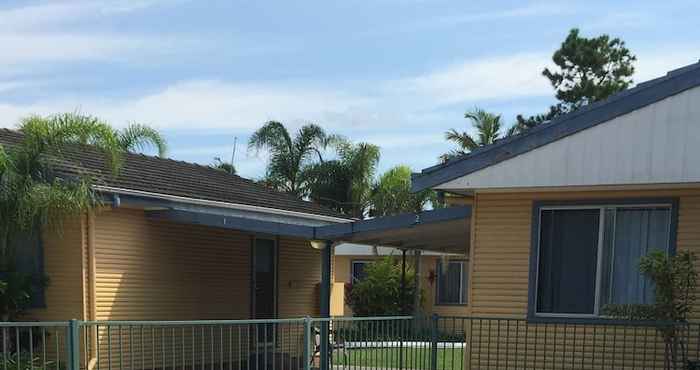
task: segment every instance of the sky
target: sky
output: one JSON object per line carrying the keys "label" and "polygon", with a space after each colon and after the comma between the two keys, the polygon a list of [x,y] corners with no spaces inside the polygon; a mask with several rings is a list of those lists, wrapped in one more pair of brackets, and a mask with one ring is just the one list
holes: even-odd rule
{"label": "sky", "polygon": [[401,163],[417,171],[436,163],[438,156],[453,147],[443,139],[447,129],[469,130],[463,113],[477,106],[501,115],[507,126],[520,114],[543,113],[554,100],[551,85],[540,73],[571,28],[578,27],[584,36],[595,36],[606,33],[623,39],[638,58],[634,80],[639,83],[700,59],[700,29],[697,25],[700,3],[696,0],[636,1],[444,1],[440,0],[292,1],[223,1],[145,0],[123,1],[2,1],[0,9],[0,127],[15,127],[22,117],[74,111],[97,116],[120,128],[135,121],[153,126],[167,136],[170,158],[208,164],[216,157],[230,160],[234,139],[238,141],[235,162],[239,175],[255,179],[265,175],[266,154],[247,150],[248,136],[268,120],[278,120],[294,131],[310,121],[351,140],[374,143],[381,147],[380,172]]}

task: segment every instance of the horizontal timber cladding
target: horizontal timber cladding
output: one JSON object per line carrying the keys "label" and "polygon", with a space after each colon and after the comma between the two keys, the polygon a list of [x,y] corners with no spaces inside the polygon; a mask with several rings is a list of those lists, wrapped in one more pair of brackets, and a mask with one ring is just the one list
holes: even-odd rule
{"label": "horizontal timber cladding", "polygon": [[[47,228],[43,230],[41,241],[43,248],[43,258],[44,272],[49,280],[49,285],[44,288],[46,307],[32,309],[22,317],[22,321],[65,321],[73,319],[86,319],[85,313],[87,308],[84,295],[83,258],[84,251],[87,247],[86,222],[85,217],[73,217],[62,222],[60,232]],[[66,355],[65,345],[67,338],[67,329],[62,327],[47,328],[43,334],[46,348],[46,358],[66,364]],[[81,351],[85,350],[81,345]]]}
{"label": "horizontal timber cladding", "polygon": [[[677,250],[690,250],[700,255],[700,189],[683,189],[611,191],[477,193],[475,203],[474,237],[471,278],[471,308],[474,318],[508,318],[525,319],[527,315],[532,212],[533,202],[537,200],[593,200],[604,199],[677,197],[679,201],[677,233]],[[637,365],[640,358],[649,360],[648,368],[661,368],[663,348],[658,348],[658,333],[653,329],[607,328],[596,325],[560,325],[527,323],[522,320],[517,327],[505,328],[505,321],[496,326],[492,320],[474,321],[466,335],[472,349],[470,353],[472,368],[500,368],[505,360],[527,362],[530,367],[549,366],[553,363],[572,363],[573,368],[607,368],[603,364],[618,364]],[[700,302],[695,301],[697,306],[691,315],[694,322],[700,320]],[[536,343],[541,356],[533,357],[535,349],[524,346],[523,340],[531,347]],[[697,338],[688,345],[696,346]],[[525,331],[529,334],[527,340],[523,338]],[[506,348],[509,355],[504,355]]]}
{"label": "horizontal timber cladding", "polygon": [[[99,213],[95,219],[95,237],[97,320],[226,320],[251,318],[250,285],[251,243],[252,235],[231,230],[148,219],[141,210],[118,209]],[[221,362],[245,360],[256,347],[256,329],[262,342],[266,331],[254,326],[133,327],[125,326],[99,327],[100,366],[108,366],[111,359],[113,366],[118,360],[127,363],[144,361],[146,366],[167,366],[185,364],[217,364]],[[278,318],[319,316],[319,285],[321,278],[321,252],[311,248],[307,240],[291,238],[278,238]],[[291,358],[300,353],[302,329],[296,325],[277,326],[274,338],[267,338],[267,343],[274,343]],[[138,348],[140,352],[107,352],[110,340],[113,346],[120,345],[125,349]]]}
{"label": "horizontal timber cladding", "polygon": [[309,316],[313,317],[319,315],[320,309],[321,257],[321,251],[312,248],[307,240],[292,238],[279,238],[278,262],[278,317],[283,318],[288,318]]}
{"label": "horizontal timber cladding", "polygon": [[118,209],[99,213],[95,220],[96,300],[97,320],[180,320],[213,319],[244,319],[249,317],[250,275],[250,236],[244,233],[195,225],[189,225],[147,219],[141,210]]}

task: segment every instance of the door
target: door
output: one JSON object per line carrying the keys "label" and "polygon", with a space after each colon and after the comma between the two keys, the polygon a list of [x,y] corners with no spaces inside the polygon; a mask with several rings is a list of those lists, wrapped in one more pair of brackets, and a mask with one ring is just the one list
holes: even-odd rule
{"label": "door", "polygon": [[[276,315],[276,244],[274,239],[255,238],[253,248],[252,255],[253,287],[252,291],[253,299],[253,318],[258,319],[274,319]],[[255,329],[256,342],[261,343],[269,343],[273,341],[273,325],[269,324],[260,324]]]}

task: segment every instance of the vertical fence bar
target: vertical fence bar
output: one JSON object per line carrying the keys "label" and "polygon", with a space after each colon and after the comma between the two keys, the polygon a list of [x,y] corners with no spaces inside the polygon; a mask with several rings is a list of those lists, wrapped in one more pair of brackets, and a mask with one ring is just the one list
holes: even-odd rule
{"label": "vertical fence bar", "polygon": [[438,323],[439,317],[436,313],[432,316],[431,329],[431,341],[430,370],[437,370],[438,345]]}
{"label": "vertical fence bar", "polygon": [[311,343],[311,330],[312,320],[308,316],[304,318],[304,324],[303,347],[303,364],[305,370],[310,370],[311,366],[311,360],[312,362],[311,355],[312,355],[310,347]]}
{"label": "vertical fence bar", "polygon": [[71,319],[69,323],[68,330],[68,337],[66,341],[66,347],[68,363],[68,370],[80,370],[80,336],[79,338],[80,328],[79,321],[75,319]]}

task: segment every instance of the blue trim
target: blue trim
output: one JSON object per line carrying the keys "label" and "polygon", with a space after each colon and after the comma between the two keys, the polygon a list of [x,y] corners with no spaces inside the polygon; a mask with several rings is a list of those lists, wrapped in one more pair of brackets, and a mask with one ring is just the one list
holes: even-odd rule
{"label": "blue trim", "polygon": [[536,307],[537,303],[536,290],[537,274],[540,219],[540,209],[549,206],[591,206],[622,205],[671,204],[671,215],[669,235],[669,253],[675,254],[677,250],[677,231],[679,208],[679,197],[638,197],[636,198],[607,198],[567,200],[558,200],[534,201],[532,206],[531,239],[529,270],[527,318],[529,322],[538,323],[592,323],[609,324],[621,320],[613,320],[602,317],[583,318],[579,317],[545,317],[536,315]]}
{"label": "blue trim", "polygon": [[460,207],[452,207],[414,213],[391,216],[380,217],[372,219],[357,221],[349,223],[337,224],[318,227],[314,228],[316,232],[315,239],[332,239],[337,240],[353,236],[362,233],[376,232],[415,227],[421,225],[436,223],[466,218],[471,216],[471,206],[462,206]]}
{"label": "blue trim", "polygon": [[412,191],[418,191],[433,187],[493,165],[581,131],[605,122],[689,89],[700,86],[700,62],[669,72],[666,76],[642,83],[631,89],[618,93],[603,101],[591,104],[574,112],[532,129],[520,135],[504,139],[494,144],[480,148],[469,154],[442,164],[424,169],[420,174],[414,174],[412,178]]}
{"label": "blue trim", "polygon": [[167,220],[181,223],[194,224],[259,233],[264,233],[274,235],[282,235],[301,238],[312,239],[314,235],[314,227],[259,220],[249,218],[226,216],[206,213],[176,210],[158,210],[156,211],[146,211],[147,217],[152,219]]}

